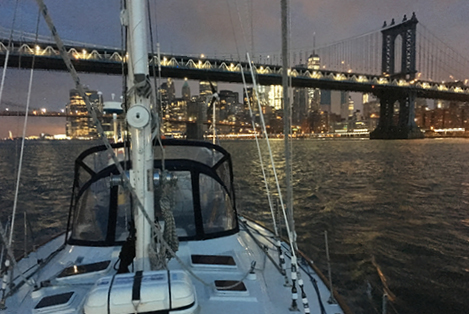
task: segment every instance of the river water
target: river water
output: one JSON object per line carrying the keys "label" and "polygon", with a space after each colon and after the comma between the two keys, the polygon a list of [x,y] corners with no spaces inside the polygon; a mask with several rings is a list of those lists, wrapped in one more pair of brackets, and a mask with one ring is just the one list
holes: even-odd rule
{"label": "river water", "polygon": [[[298,140],[293,142],[294,165],[293,170],[294,204],[299,247],[326,273],[327,268],[324,238],[324,230],[328,231],[333,284],[356,313],[381,313],[381,301],[384,291],[389,295],[388,313],[469,313],[469,140],[461,139],[394,141],[347,140]],[[52,142],[26,142],[25,156],[17,210],[22,213],[26,210],[36,242],[40,242],[57,233],[63,231],[66,225],[71,191],[74,158],[93,143],[76,141]],[[233,155],[238,211],[267,223],[271,220],[255,141],[224,141],[222,145]],[[18,160],[19,142],[1,142],[0,147],[0,195],[1,221],[5,222],[12,209]],[[271,145],[282,186],[284,181],[283,140],[272,140]],[[268,183],[274,183],[274,177],[269,174]],[[264,162],[268,163],[268,154],[264,153]],[[23,240],[16,243],[21,247]]]}

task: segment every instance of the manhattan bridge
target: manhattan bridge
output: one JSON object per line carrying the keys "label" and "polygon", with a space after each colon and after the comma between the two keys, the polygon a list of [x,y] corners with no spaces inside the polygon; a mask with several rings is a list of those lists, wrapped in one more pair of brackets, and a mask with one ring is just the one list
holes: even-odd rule
{"label": "manhattan bridge", "polygon": [[[418,138],[423,136],[415,122],[415,98],[435,99],[462,102],[469,102],[469,88],[468,84],[469,70],[469,60],[439,39],[429,30],[418,22],[417,17],[413,14],[398,21],[385,22],[379,30],[319,47],[312,48],[308,51],[291,49],[290,64],[303,64],[291,67],[288,71],[292,87],[347,91],[373,94],[379,99],[380,107],[378,126],[370,135],[371,138],[383,139],[396,138]],[[235,83],[242,83],[241,71],[245,72],[246,81],[252,84],[249,61],[244,57],[229,55],[183,55],[164,53],[158,54],[149,54],[150,66],[150,74],[173,78]],[[10,67],[30,68],[34,57],[34,67],[38,69],[67,71],[56,46],[49,37],[41,37],[35,42],[35,35],[16,32],[9,38],[10,33],[0,31],[0,64],[4,64],[6,57]],[[83,43],[65,42],[68,52],[77,70],[82,72],[120,75],[125,70],[126,56],[119,48],[100,47]],[[259,85],[281,85],[282,76],[281,56],[277,53],[252,55],[252,67]],[[311,52],[320,58],[320,63],[313,67],[303,65]],[[396,102],[399,108],[398,119],[394,119],[394,109]]]}

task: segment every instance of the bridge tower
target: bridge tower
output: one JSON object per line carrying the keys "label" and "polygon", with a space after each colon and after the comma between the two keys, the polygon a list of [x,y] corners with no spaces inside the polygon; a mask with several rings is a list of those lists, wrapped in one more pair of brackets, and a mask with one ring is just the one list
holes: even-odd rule
{"label": "bridge tower", "polygon": [[[409,20],[405,15],[401,24],[395,24],[394,18],[389,26],[384,23],[382,32],[382,74],[388,77],[392,80],[399,80],[403,79],[409,81],[414,80],[417,72],[416,67],[416,30],[418,22],[414,12]],[[400,139],[423,138],[423,134],[415,123],[415,93],[381,92],[377,92],[376,96],[380,98],[380,116],[377,128],[370,135],[370,139]],[[397,121],[394,121],[394,104],[399,102],[399,117]],[[397,56],[396,51],[400,51],[400,64],[396,64]],[[398,46],[400,42],[401,47]]]}

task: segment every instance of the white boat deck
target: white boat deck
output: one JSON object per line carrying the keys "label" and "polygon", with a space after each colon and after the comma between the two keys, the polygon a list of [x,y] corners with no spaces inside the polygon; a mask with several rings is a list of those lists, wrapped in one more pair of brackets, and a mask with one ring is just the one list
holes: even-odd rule
{"label": "white boat deck", "polygon": [[[240,233],[230,236],[202,241],[181,242],[177,254],[193,273],[205,282],[204,283],[190,275],[194,287],[198,306],[197,313],[289,313],[291,304],[291,286],[284,286],[284,278],[272,260],[277,263],[279,259],[272,233],[253,222],[242,220]],[[101,247],[67,246],[56,254],[49,264],[38,270],[36,256],[43,259],[63,243],[63,237],[59,237],[42,247],[29,258],[24,259],[19,262],[20,269],[28,269],[33,266],[32,270],[37,270],[32,277],[41,288],[33,290],[29,285],[23,284],[13,296],[7,298],[6,309],[0,310],[1,313],[83,313],[83,306],[89,293],[99,278],[115,275],[114,266],[120,253],[121,247]],[[328,304],[330,292],[315,272],[307,264],[300,262],[300,275],[304,281],[305,292],[308,298],[311,313],[343,314],[343,310],[336,304]],[[59,274],[68,267],[98,263],[105,261],[110,261],[105,269],[57,278]],[[216,290],[213,285],[216,280],[227,281],[242,281],[245,287],[244,291]],[[211,262],[193,263],[192,255],[211,256],[232,256],[235,265],[225,262]],[[46,297],[64,294],[65,300],[70,292],[74,293],[65,303],[37,308],[38,304]],[[182,266],[173,258],[168,265],[170,270],[182,270]],[[322,312],[317,293],[313,285],[312,279],[316,280],[324,312]],[[298,308],[304,313],[300,290],[298,286]],[[256,261],[255,274],[246,275],[251,268],[252,261]],[[290,254],[286,252],[287,274],[290,268]],[[171,311],[171,313],[193,313],[187,310]],[[265,253],[271,255],[272,261]]]}

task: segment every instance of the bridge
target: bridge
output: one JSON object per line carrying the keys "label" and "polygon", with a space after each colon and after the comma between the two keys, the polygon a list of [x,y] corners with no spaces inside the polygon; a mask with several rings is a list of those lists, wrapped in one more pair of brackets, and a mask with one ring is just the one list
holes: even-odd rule
{"label": "bridge", "polygon": [[[317,88],[327,90],[340,90],[373,94],[380,99],[380,116],[377,129],[371,133],[370,138],[413,138],[423,136],[414,122],[414,103],[416,98],[436,99],[465,102],[469,102],[469,88],[466,84],[465,73],[457,73],[459,69],[469,70],[469,61],[444,45],[439,43],[425,27],[417,37],[417,18],[413,14],[411,18],[404,17],[401,23],[392,22],[375,32],[314,49],[313,53],[321,58],[321,63],[313,67],[306,64],[306,52],[293,51],[290,59],[293,64],[301,64],[288,69],[292,87],[307,88]],[[149,54],[150,75],[157,75],[159,66],[163,77],[237,83],[242,83],[242,71],[248,83],[252,82],[247,60],[235,59],[231,56],[179,55],[163,53],[159,55]],[[55,44],[45,41],[36,42],[22,34],[22,38],[13,40],[0,39],[0,65],[4,63],[8,51],[9,57],[8,66],[24,68],[30,68],[34,56],[36,69],[67,71]],[[126,55],[120,50],[115,48],[91,46],[80,43],[67,43],[66,48],[77,70],[83,72],[121,75],[126,69]],[[279,64],[281,59],[279,55],[268,54],[253,56],[252,66],[259,85],[280,85],[283,69]],[[393,120],[395,102],[399,103],[399,118],[397,123]]]}

